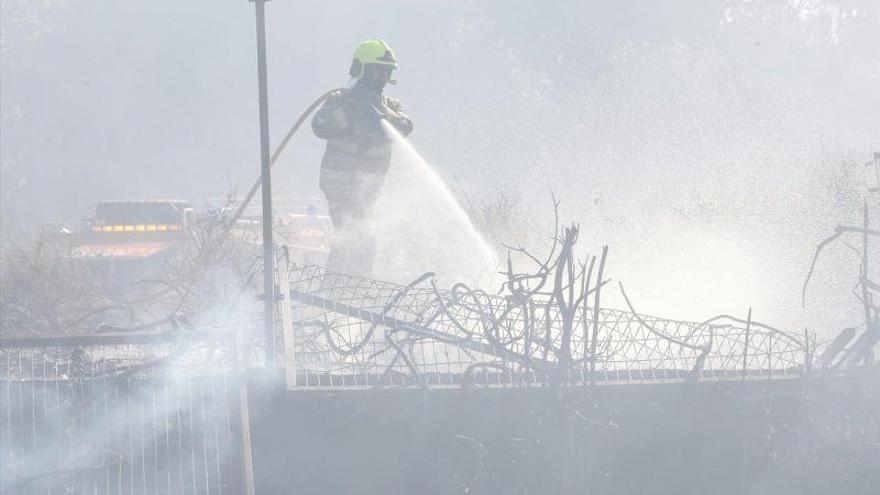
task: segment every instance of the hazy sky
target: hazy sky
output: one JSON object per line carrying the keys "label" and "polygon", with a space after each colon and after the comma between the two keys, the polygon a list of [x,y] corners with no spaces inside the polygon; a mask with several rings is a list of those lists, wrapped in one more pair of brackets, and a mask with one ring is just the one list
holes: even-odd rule
{"label": "hazy sky", "polygon": [[[822,0],[565,2],[529,1],[368,1],[332,2],[274,0],[267,5],[271,139],[276,143],[303,108],[327,89],[344,84],[352,50],[361,39],[383,37],[393,45],[400,61],[399,84],[388,91],[402,100],[416,124],[411,140],[449,181],[454,177],[473,197],[493,188],[520,192],[546,231],[551,190],[563,199],[563,218],[584,222],[584,248],[611,244],[613,277],[624,280],[647,309],[668,316],[739,312],[754,304],[771,324],[834,326],[858,314],[847,293],[853,281],[845,248],[819,269],[830,295],[811,314],[800,312],[798,294],[814,243],[851,214],[851,205],[837,205],[823,185],[845,158],[865,162],[880,143],[880,6],[875,0],[836,2]],[[86,217],[95,201],[114,198],[177,197],[200,203],[236,187],[243,191],[259,171],[253,5],[245,0],[142,1],[2,0],[2,229],[5,243],[19,228]],[[275,176],[276,195],[317,198],[317,169],[323,144],[306,131],[295,139]]]}

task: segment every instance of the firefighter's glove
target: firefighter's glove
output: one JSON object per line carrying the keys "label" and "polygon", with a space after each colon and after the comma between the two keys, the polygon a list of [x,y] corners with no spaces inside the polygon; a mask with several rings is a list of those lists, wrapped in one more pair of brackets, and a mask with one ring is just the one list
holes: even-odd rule
{"label": "firefighter's glove", "polygon": [[387,98],[381,108],[383,118],[389,122],[394,128],[404,136],[410,135],[413,127],[412,121],[404,114],[403,106],[396,100],[392,98]]}

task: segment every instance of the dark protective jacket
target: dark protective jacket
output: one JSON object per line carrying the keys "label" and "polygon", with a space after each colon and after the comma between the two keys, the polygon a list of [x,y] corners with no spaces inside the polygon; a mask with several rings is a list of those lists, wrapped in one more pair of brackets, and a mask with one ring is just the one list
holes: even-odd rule
{"label": "dark protective jacket", "polygon": [[326,198],[334,229],[334,238],[327,264],[332,270],[348,273],[370,274],[376,247],[370,224],[373,209],[390,165],[391,141],[380,121],[386,120],[404,136],[412,132],[412,123],[396,100],[383,96],[380,91],[372,91],[356,85],[352,89],[339,91],[330,96],[311,121],[314,134],[328,141],[320,172],[320,187]]}
{"label": "dark protective jacket", "polygon": [[328,141],[321,167],[323,176],[324,169],[347,172],[358,172],[384,175],[389,167],[391,152],[391,142],[382,129],[381,119],[388,120],[404,137],[412,131],[413,123],[403,112],[403,108],[397,100],[385,96],[380,92],[369,91],[356,86],[352,89],[341,90],[330,96],[312,120],[313,131],[319,137]]}

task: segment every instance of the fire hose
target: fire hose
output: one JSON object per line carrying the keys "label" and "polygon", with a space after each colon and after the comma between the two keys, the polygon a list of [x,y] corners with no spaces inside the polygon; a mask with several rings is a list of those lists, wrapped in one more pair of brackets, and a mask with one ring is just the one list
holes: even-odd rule
{"label": "fire hose", "polygon": [[[235,211],[230,220],[222,223],[216,234],[209,237],[198,253],[196,262],[191,269],[195,273],[204,268],[204,262],[211,256],[204,254],[214,252],[224,243],[232,229],[242,216],[245,210],[261,186],[261,178],[257,177],[247,194]],[[270,157],[270,168],[276,163],[291,139],[310,115],[326,100],[340,89],[334,89],[325,93],[315,100],[299,117],[285,135],[280,144]],[[184,292],[178,305],[178,311],[183,305],[184,301],[191,291],[191,283]],[[171,290],[166,287],[160,294]]]}
{"label": "fire hose", "polygon": [[[285,149],[291,139],[309,116],[313,112],[330,96],[341,89],[337,88],[329,91],[322,95],[311,104],[299,117],[288,131],[277,148],[270,157],[270,168],[274,165]],[[261,186],[261,180],[258,176],[251,188],[238,207],[227,226],[226,231],[232,228],[241,217],[252,199]],[[222,237],[225,237],[225,233]]]}

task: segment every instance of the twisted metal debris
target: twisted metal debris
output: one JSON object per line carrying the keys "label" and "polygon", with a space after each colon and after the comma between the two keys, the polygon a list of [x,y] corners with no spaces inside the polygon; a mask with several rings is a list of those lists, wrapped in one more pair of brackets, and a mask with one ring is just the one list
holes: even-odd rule
{"label": "twisted metal debris", "polygon": [[[297,330],[296,359],[298,386],[339,387],[388,386],[523,386],[538,384],[580,384],[618,382],[648,382],[741,377],[764,378],[800,373],[806,359],[805,346],[796,338],[767,326],[723,316],[701,323],[664,319],[625,311],[588,307],[585,297],[574,298],[577,305],[560,304],[559,290],[494,295],[459,284],[446,291],[437,287],[431,274],[425,274],[406,286],[331,272],[316,266],[293,268],[289,277]],[[577,284],[569,283],[560,288],[567,290]]]}

